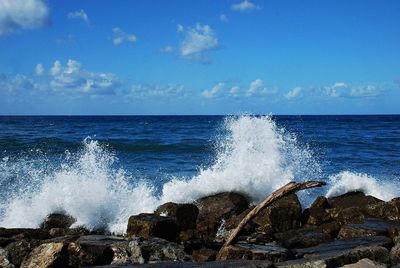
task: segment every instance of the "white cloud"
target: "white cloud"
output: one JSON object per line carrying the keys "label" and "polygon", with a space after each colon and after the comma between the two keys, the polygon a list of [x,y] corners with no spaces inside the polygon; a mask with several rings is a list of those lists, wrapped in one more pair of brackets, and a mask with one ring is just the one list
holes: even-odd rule
{"label": "white cloud", "polygon": [[355,97],[353,98],[362,97],[375,97],[379,96],[383,94],[382,90],[378,87],[374,85],[351,85],[351,86],[345,83],[341,82],[337,82],[331,86],[325,86],[319,89],[321,90],[324,95],[331,97],[337,98],[340,97]]}
{"label": "white cloud", "polygon": [[160,49],[160,52],[165,53],[172,53],[174,50],[175,49],[171,46],[168,45]]}
{"label": "white cloud", "polygon": [[209,98],[214,98],[218,96],[223,90],[226,84],[219,82],[212,88],[208,90],[207,89],[202,92],[201,95],[202,97]]}
{"label": "white cloud", "polygon": [[187,27],[185,32],[183,41],[181,42],[180,53],[181,56],[188,59],[203,61],[207,61],[207,58],[205,54],[208,51],[217,48],[219,44],[217,37],[214,31],[210,26],[198,23],[193,27]]}
{"label": "white cloud", "polygon": [[270,90],[266,87],[261,79],[256,79],[250,83],[249,88],[246,93],[246,96],[251,97],[249,96],[257,95],[259,96],[266,95],[274,93],[274,91],[272,90]]}
{"label": "white cloud", "polygon": [[220,21],[223,22],[227,22],[228,20],[227,16],[225,14],[221,14],[219,17]]}
{"label": "white cloud", "polygon": [[89,24],[89,19],[87,13],[82,9],[80,10],[68,13],[67,17],[69,18],[67,19],[80,19],[84,21],[88,26]]}
{"label": "white cloud", "polygon": [[44,26],[48,24],[49,18],[49,10],[47,6],[44,1],[40,0],[0,0],[0,35],[2,35],[14,32],[20,29],[30,29],[39,28]]}
{"label": "white cloud", "polygon": [[35,70],[35,74],[38,76],[40,76],[44,74],[45,70],[43,64],[40,63],[36,65]]}
{"label": "white cloud", "polygon": [[284,98],[291,99],[296,98],[301,92],[302,88],[300,87],[297,87],[293,88],[291,91],[287,92],[284,96],[286,97]]}
{"label": "white cloud", "polygon": [[134,98],[140,97],[147,98],[145,97],[167,98],[175,98],[182,97],[185,95],[184,86],[182,85],[173,84],[165,85],[151,85],[137,84],[139,85],[134,85],[132,86],[130,91],[129,91],[128,95]]}
{"label": "white cloud", "polygon": [[124,42],[128,42],[135,43],[137,39],[135,35],[133,34],[126,33],[121,29],[117,27],[113,28],[112,30],[114,34],[113,41],[114,46],[115,45],[119,45]]}
{"label": "white cloud", "polygon": [[50,88],[56,91],[64,91],[69,90],[72,92],[82,93],[101,94],[113,94],[115,89],[120,86],[120,81],[114,74],[108,73],[91,72],[83,69],[80,63],[74,60],[69,59],[65,67],[61,65],[60,61],[55,61],[53,66],[50,70],[51,79],[49,84]]}
{"label": "white cloud", "polygon": [[233,86],[230,90],[230,95],[234,97],[238,97],[239,95],[239,90],[240,90],[239,86]]}
{"label": "white cloud", "polygon": [[19,74],[13,77],[8,76],[0,73],[0,89],[1,91],[5,91],[8,93],[15,94],[13,93],[21,92],[25,93],[36,89],[39,87],[34,81],[23,75]]}
{"label": "white cloud", "polygon": [[240,12],[247,11],[257,10],[261,9],[261,6],[256,5],[250,1],[248,0],[247,0],[242,1],[242,2],[231,5],[231,9],[235,11],[242,11]]}
{"label": "white cloud", "polygon": [[177,24],[177,32],[183,32],[184,30],[184,26],[180,24]]}

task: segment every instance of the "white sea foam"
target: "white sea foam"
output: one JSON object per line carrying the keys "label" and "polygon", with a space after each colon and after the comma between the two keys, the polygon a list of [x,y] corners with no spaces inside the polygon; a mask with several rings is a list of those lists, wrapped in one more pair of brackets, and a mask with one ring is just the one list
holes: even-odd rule
{"label": "white sea foam", "polygon": [[[223,191],[236,191],[246,194],[255,202],[260,200],[282,185],[292,180],[300,181],[321,178],[321,171],[318,164],[306,146],[301,146],[293,135],[277,127],[275,123],[270,117],[241,116],[228,118],[224,124],[225,133],[216,144],[215,160],[209,167],[201,168],[196,176],[189,178],[173,178],[162,186],[161,193],[157,195],[153,185],[142,182],[114,164],[118,159],[106,146],[89,139],[84,140],[82,149],[79,153],[71,154],[63,160],[58,167],[53,161],[42,160],[42,165],[20,160],[4,159],[0,163],[0,173],[9,176],[21,172],[22,176],[15,176],[14,181],[15,188],[11,190],[9,195],[1,196],[0,211],[2,211],[0,226],[9,227],[37,227],[47,214],[59,211],[66,212],[77,219],[76,226],[84,225],[92,229],[99,228],[108,228],[111,232],[125,233],[128,216],[144,212],[152,212],[160,204],[168,201],[189,202],[203,196]],[[350,190],[362,190],[379,198],[390,199],[394,194],[390,188],[368,176],[347,172],[343,172],[331,178],[332,186],[328,192],[329,197]],[[303,205],[307,196],[302,192]]]}
{"label": "white sea foam", "polygon": [[346,193],[352,191],[361,191],[368,195],[371,195],[380,199],[387,201],[395,197],[399,194],[398,191],[398,185],[394,182],[389,182],[381,181],[373,177],[366,174],[359,173],[355,173],[348,171],[344,171],[329,178],[329,184],[331,185],[326,195],[327,197],[331,197]]}

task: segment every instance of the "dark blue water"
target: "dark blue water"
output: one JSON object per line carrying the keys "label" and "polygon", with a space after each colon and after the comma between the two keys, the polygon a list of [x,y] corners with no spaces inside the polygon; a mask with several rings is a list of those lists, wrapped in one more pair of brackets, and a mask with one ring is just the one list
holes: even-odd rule
{"label": "dark blue water", "polygon": [[[102,151],[93,155],[94,159],[105,154],[113,158],[110,164],[111,172],[124,171],[124,179],[130,185],[135,185],[140,181],[145,181],[154,187],[155,195],[160,195],[164,184],[174,178],[182,178],[186,180],[198,176],[204,170],[209,171],[209,177],[217,176],[224,167],[230,173],[234,165],[246,165],[236,173],[245,176],[254,176],[254,180],[283,173],[290,169],[293,178],[297,180],[310,179],[314,173],[315,179],[329,180],[341,173],[340,181],[345,184],[349,176],[354,180],[372,179],[358,188],[377,187],[381,184],[396,185],[400,178],[400,115],[364,115],[362,116],[273,116],[271,121],[246,121],[240,117],[227,119],[221,116],[81,116],[74,117],[64,116],[45,117],[37,116],[0,116],[0,201],[3,215],[8,210],[17,208],[16,200],[32,199],[33,193],[43,192],[44,183],[52,180],[57,181],[64,170],[63,166],[73,166],[74,162],[79,162],[86,149],[85,144],[95,141]],[[265,144],[270,137],[262,132],[269,131],[277,137],[277,141]],[[244,172],[245,167],[263,170],[260,174]],[[283,137],[286,146],[292,149],[285,150],[278,140]],[[268,162],[259,162],[265,166],[257,166],[258,159],[263,158],[263,153]],[[213,166],[221,159],[223,163],[218,166],[216,173]],[[294,162],[301,159],[294,169],[289,162]],[[278,151],[268,150],[277,143]],[[284,158],[278,164],[274,162],[274,158]],[[28,193],[19,199],[15,194]],[[215,179],[205,179],[205,183]],[[397,195],[396,190],[390,195]],[[232,185],[232,180],[226,179]],[[376,192],[381,190],[371,189]]]}

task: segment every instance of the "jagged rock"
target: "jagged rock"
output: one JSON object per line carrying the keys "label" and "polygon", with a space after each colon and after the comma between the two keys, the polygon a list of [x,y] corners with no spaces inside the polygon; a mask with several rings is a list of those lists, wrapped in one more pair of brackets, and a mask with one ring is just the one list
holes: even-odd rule
{"label": "jagged rock", "polygon": [[328,222],[332,219],[330,213],[326,211],[327,210],[321,207],[313,207],[303,211],[303,216],[302,214],[303,221],[304,223],[312,225],[320,225],[326,222]]}
{"label": "jagged rock", "polygon": [[20,228],[8,228],[10,229],[2,228],[0,226],[0,237],[3,238],[7,238],[11,242],[16,241],[22,239],[35,239],[42,240],[46,239],[50,237],[47,231],[45,231],[40,229]]}
{"label": "jagged rock", "polygon": [[348,264],[341,267],[344,268],[383,268],[388,267],[384,264],[378,263],[371,260],[367,258],[364,258],[357,262],[358,263]]}
{"label": "jagged rock", "polygon": [[365,237],[368,236],[377,236],[381,235],[388,236],[389,232],[395,232],[395,230],[400,230],[400,224],[395,223],[377,219],[366,219],[364,223],[358,224],[347,224],[342,226],[339,233],[338,237],[341,238]]}
{"label": "jagged rock", "polygon": [[202,248],[198,250],[193,250],[192,256],[195,261],[200,262],[211,261],[215,261],[218,251],[206,248]]}
{"label": "jagged rock", "polygon": [[333,222],[324,223],[319,226],[322,230],[323,232],[328,234],[332,237],[337,237],[338,234],[340,230],[341,226],[341,224],[340,223],[336,221],[331,221]]}
{"label": "jagged rock", "polygon": [[179,234],[180,228],[173,219],[169,217],[165,217],[153,214],[142,213],[138,215],[130,217],[128,221],[127,232],[128,236],[140,236],[146,238],[154,237],[158,237],[166,239],[170,241],[177,241]]}
{"label": "jagged rock", "polygon": [[0,248],[0,267],[3,268],[14,268],[15,266],[9,261],[8,256],[8,252],[2,248]]}
{"label": "jagged rock", "polygon": [[38,243],[33,243],[24,239],[22,240],[11,243],[5,248],[8,253],[8,259],[11,263],[17,267],[21,265],[23,258],[28,255],[35,246]]}
{"label": "jagged rock", "polygon": [[263,244],[253,244],[243,243],[239,242],[239,243],[225,247],[221,253],[220,258],[222,260],[237,259],[260,260],[267,260],[277,262],[285,261],[288,257],[290,253],[287,249],[280,246],[275,242]]}
{"label": "jagged rock", "polygon": [[394,240],[395,244],[392,248],[390,252],[390,260],[392,264],[392,265],[399,264],[400,264],[400,237],[396,237]]}
{"label": "jagged rock", "polygon": [[74,242],[69,243],[68,250],[72,256],[75,263],[79,264],[79,266],[84,265],[103,265],[110,264],[113,260],[114,256],[114,252],[112,248],[112,245],[120,242],[125,241],[125,238],[113,236],[95,235],[89,235],[87,236],[83,236],[78,239]]}
{"label": "jagged rock", "polygon": [[363,210],[368,206],[374,204],[383,203],[383,201],[372,196],[366,196],[363,192],[359,192],[355,191],[357,192],[349,192],[342,195],[336,197],[328,198],[328,202],[331,207],[335,208],[344,209],[352,207],[358,207],[362,209]]}
{"label": "jagged rock", "polygon": [[196,227],[196,232],[199,238],[203,240],[204,241],[211,241],[215,239],[216,235],[217,232],[223,222],[218,221],[214,219],[207,219],[209,220],[204,220],[198,223]]}
{"label": "jagged rock", "polygon": [[113,244],[111,248],[114,253],[112,264],[140,264],[150,262],[177,261],[181,262],[186,261],[191,261],[192,259],[178,244],[162,239],[158,238],[154,238],[147,240],[138,237],[134,237],[130,239],[130,240],[118,243]]}
{"label": "jagged rock", "polygon": [[69,215],[67,215],[60,213],[53,213],[48,215],[47,215],[43,222],[42,221],[41,227],[42,229],[49,230],[53,228],[65,228],[63,229],[69,228],[72,224],[76,222],[76,219]]}
{"label": "jagged rock", "polygon": [[40,245],[32,250],[32,251],[23,261],[20,268],[35,268],[39,267],[44,268],[57,268],[68,267],[69,259],[67,247],[64,243],[46,243]]}
{"label": "jagged rock", "polygon": [[275,266],[279,268],[326,268],[327,266],[325,260],[321,260],[315,259],[317,260],[303,259],[305,258],[301,259],[291,260],[279,263],[276,263]]}
{"label": "jagged rock", "polygon": [[280,199],[274,202],[262,210],[260,212],[252,221],[257,224],[261,226],[264,231],[272,230],[272,232],[284,232],[288,230],[300,227],[301,223],[301,214],[302,210],[301,205],[296,194],[291,194]]}
{"label": "jagged rock", "polygon": [[320,197],[317,197],[315,201],[314,201],[310,207],[310,209],[317,208],[327,209],[331,208],[331,206],[327,198],[323,196],[318,196]]}
{"label": "jagged rock", "polygon": [[156,215],[164,216],[168,216],[174,219],[180,228],[184,230],[191,229],[195,228],[199,211],[196,205],[192,204],[180,204],[169,202],[158,207],[155,212]]}
{"label": "jagged rock", "polygon": [[[270,268],[274,267],[272,263],[268,261],[262,260],[264,261],[256,260],[227,260],[225,261],[199,262],[198,263],[194,262],[166,262],[143,264],[139,266],[142,267],[166,268],[227,268],[225,267],[234,268]],[[110,265],[106,266],[102,266],[102,268],[130,268],[136,266],[128,265]]]}
{"label": "jagged rock", "polygon": [[384,219],[392,221],[400,222],[400,198],[395,198],[388,202],[381,202],[368,205],[365,210],[367,214],[373,217]]}
{"label": "jagged rock", "polygon": [[345,208],[339,211],[336,218],[335,219],[342,224],[359,224],[364,222],[365,221],[365,217],[363,212],[361,208],[357,207],[348,207],[350,208]]}
{"label": "jagged rock", "polygon": [[305,228],[292,230],[282,233],[275,233],[274,235],[275,239],[279,241],[285,248],[298,248],[311,247],[319,244],[328,242],[332,240],[331,236],[329,234],[322,232],[321,228],[315,227],[309,227]]}
{"label": "jagged rock", "polygon": [[201,198],[197,200],[196,203],[199,209],[198,221],[213,219],[218,220],[227,219],[235,215],[238,215],[247,209],[249,205],[248,199],[244,196],[238,193],[230,192],[225,192]]}
{"label": "jagged rock", "polygon": [[[223,224],[223,227],[227,230],[231,230],[237,227],[241,221],[255,206],[252,206],[250,207],[238,215],[235,215],[227,219],[226,220]],[[250,222],[247,223],[242,230],[241,229],[240,235],[246,235],[254,233],[256,226],[256,224],[250,221]]]}

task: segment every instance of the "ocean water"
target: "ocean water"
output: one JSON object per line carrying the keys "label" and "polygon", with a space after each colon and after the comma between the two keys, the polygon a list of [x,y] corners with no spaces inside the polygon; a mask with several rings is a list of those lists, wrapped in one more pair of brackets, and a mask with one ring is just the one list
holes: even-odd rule
{"label": "ocean water", "polygon": [[318,195],[334,196],[352,190],[359,190],[385,200],[400,196],[400,115],[330,116],[179,116],[35,117],[0,117],[0,227],[37,227],[47,214],[53,212],[65,212],[77,218],[75,225],[84,225],[91,229],[106,228],[115,233],[125,233],[128,216],[144,212],[151,212],[160,204],[167,201],[191,202],[203,196],[223,191],[236,191],[245,194],[254,202],[259,202],[274,190],[290,181],[323,180],[329,184],[323,188],[304,191],[298,195],[305,207]]}

